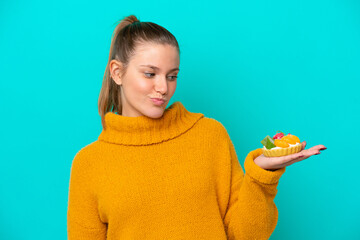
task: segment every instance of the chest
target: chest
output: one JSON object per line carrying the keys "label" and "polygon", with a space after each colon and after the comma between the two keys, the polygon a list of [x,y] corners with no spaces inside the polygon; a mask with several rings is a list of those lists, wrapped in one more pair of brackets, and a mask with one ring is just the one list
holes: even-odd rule
{"label": "chest", "polygon": [[162,216],[170,212],[183,211],[187,209],[190,211],[195,205],[199,206],[207,202],[214,195],[215,189],[215,159],[212,153],[203,146],[203,142],[192,143],[181,147],[171,143],[155,145],[150,147],[139,147],[127,148],[125,153],[123,149],[115,148],[107,154],[106,159],[112,159],[104,164],[104,171],[103,186],[99,194],[99,202],[100,208],[103,213],[103,218],[108,222],[112,218],[118,218],[117,221],[130,222],[134,218],[145,215]]}

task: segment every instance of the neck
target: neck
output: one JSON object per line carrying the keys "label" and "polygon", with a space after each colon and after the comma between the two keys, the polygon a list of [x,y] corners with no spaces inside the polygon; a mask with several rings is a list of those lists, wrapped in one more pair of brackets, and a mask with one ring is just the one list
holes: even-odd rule
{"label": "neck", "polygon": [[193,113],[188,111],[181,102],[177,101],[168,107],[164,112],[162,117],[158,118],[151,118],[146,116],[128,117],[116,114],[112,112],[107,112],[105,115],[105,127],[98,138],[99,140],[110,143],[126,145],[147,145],[166,141],[176,137],[193,127],[196,122],[205,116],[201,113]]}

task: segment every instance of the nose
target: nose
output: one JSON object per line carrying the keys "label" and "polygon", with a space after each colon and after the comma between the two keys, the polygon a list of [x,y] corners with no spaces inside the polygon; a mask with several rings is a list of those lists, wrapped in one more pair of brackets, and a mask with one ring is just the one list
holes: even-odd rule
{"label": "nose", "polygon": [[167,82],[166,77],[160,77],[154,82],[156,82],[155,84],[155,88],[156,92],[160,92],[163,95],[167,93]]}

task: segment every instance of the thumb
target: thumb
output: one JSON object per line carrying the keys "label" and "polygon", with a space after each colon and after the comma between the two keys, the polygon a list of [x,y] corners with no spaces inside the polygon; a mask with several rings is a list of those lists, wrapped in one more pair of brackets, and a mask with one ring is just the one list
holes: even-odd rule
{"label": "thumb", "polygon": [[304,150],[306,146],[306,141],[303,141],[302,144],[302,150]]}

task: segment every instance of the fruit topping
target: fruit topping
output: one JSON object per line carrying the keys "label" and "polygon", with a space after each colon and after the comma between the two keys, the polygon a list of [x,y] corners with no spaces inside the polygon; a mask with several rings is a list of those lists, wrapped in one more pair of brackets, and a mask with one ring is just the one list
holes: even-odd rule
{"label": "fruit topping", "polygon": [[285,141],[277,139],[275,139],[274,142],[275,146],[283,148],[289,147],[289,143],[288,143]]}
{"label": "fruit topping", "polygon": [[271,138],[268,134],[261,142],[265,147],[266,149],[270,149],[276,147],[286,148],[290,146],[290,144],[293,145],[300,143],[300,139],[296,136],[289,133],[286,135],[282,132],[281,131],[277,131],[277,133]]}
{"label": "fruit topping", "polygon": [[293,145],[296,144],[296,140],[292,137],[294,135],[287,135],[283,137],[282,136],[281,140]]}
{"label": "fruit topping", "polygon": [[273,139],[281,139],[284,135],[285,134],[281,132],[276,134],[273,136]]}
{"label": "fruit topping", "polygon": [[268,135],[260,142],[268,149],[270,149],[276,147],[275,143],[274,145],[274,140]]}
{"label": "fruit topping", "polygon": [[288,139],[293,139],[291,140],[295,143],[290,143],[293,144],[300,143],[300,140],[297,136],[289,134],[286,136]]}

